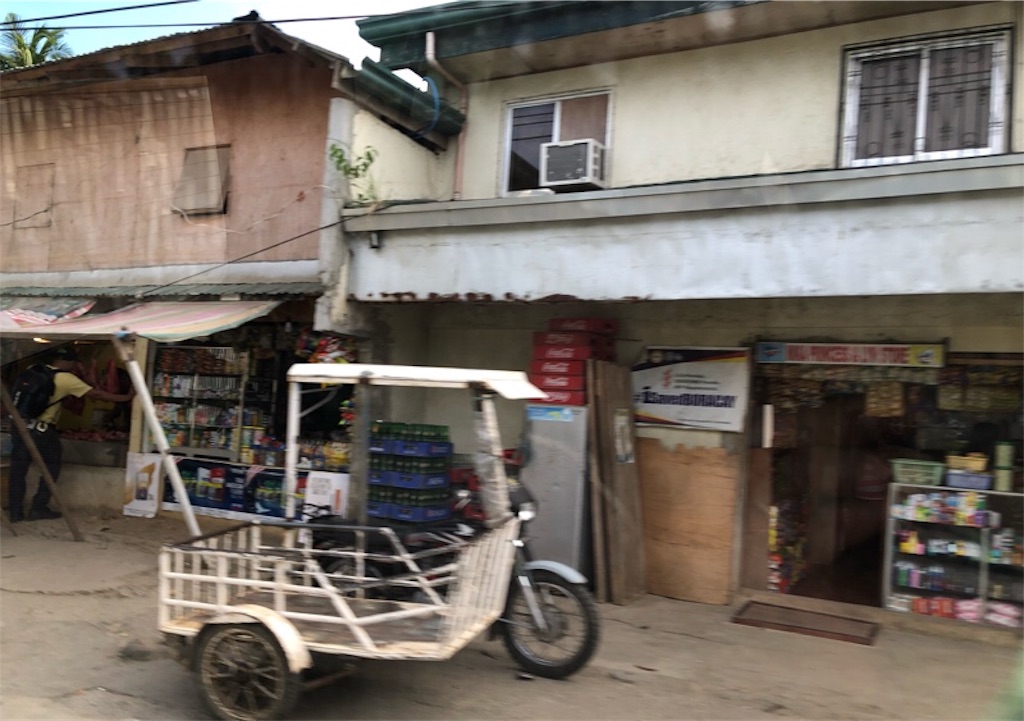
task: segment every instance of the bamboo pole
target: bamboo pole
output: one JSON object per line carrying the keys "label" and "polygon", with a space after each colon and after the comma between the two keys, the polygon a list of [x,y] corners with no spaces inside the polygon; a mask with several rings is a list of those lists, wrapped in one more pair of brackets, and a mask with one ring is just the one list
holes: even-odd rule
{"label": "bamboo pole", "polygon": [[161,456],[163,466],[170,480],[182,510],[185,521],[190,533],[194,536],[203,535],[196,520],[190,500],[179,472],[175,458],[169,452],[169,447],[164,430],[160,424],[152,398],[133,350],[126,341],[131,336],[126,330],[122,336],[113,336],[112,341],[118,354],[128,371],[143,409],[145,419],[149,426],[150,434]]}

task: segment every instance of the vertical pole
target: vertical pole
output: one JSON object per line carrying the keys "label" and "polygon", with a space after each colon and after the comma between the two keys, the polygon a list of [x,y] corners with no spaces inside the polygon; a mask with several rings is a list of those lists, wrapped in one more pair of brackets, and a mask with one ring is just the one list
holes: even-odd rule
{"label": "vertical pole", "polygon": [[355,425],[350,452],[349,465],[349,489],[348,516],[355,519],[359,525],[367,525],[367,491],[369,479],[369,459],[371,415],[371,388],[367,378],[361,378],[354,388]]}
{"label": "vertical pole", "polygon": [[121,360],[125,365],[134,386],[153,440],[161,456],[163,466],[174,489],[176,497],[180,503],[189,532],[195,536],[201,535],[201,531],[196,520],[188,494],[183,483],[175,460],[169,452],[169,447],[164,430],[159,421],[153,401],[140,367],[134,356],[134,350],[126,343],[129,333],[125,332],[119,336],[115,336],[112,341]]}
{"label": "vertical pole", "polygon": [[300,399],[301,393],[300,382],[289,380],[287,390],[287,411],[286,434],[285,467],[285,518],[290,521],[295,518],[295,497],[297,485],[298,438],[300,433],[301,407]]}
{"label": "vertical pole", "polygon": [[499,527],[512,517],[500,434],[494,402],[494,394],[476,385],[473,389],[474,397],[475,427],[478,444],[476,456],[476,469],[481,481],[482,500],[487,516],[486,525],[491,528]]}

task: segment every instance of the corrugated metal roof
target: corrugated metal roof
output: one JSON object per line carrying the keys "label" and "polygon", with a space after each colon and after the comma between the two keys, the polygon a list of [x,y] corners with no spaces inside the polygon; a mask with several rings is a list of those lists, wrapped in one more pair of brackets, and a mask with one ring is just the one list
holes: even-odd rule
{"label": "corrugated metal roof", "polygon": [[2,296],[45,297],[87,297],[150,298],[162,298],[208,296],[258,296],[269,297],[292,296],[320,296],[325,289],[319,282],[292,282],[288,283],[217,284],[176,284],[163,287],[152,286],[74,287],[3,287]]}

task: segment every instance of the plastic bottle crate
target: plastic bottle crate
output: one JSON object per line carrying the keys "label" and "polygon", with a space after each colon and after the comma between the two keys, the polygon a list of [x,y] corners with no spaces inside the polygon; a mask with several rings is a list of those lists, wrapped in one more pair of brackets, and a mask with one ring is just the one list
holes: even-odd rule
{"label": "plastic bottle crate", "polygon": [[891,459],[894,482],[917,485],[940,485],[942,481],[945,465],[941,463],[908,459]]}
{"label": "plastic bottle crate", "polygon": [[384,518],[391,518],[393,515],[393,504],[384,502],[368,501],[367,504],[367,515],[371,517]]}
{"label": "plastic bottle crate", "polygon": [[451,510],[449,504],[441,504],[429,506],[407,506],[396,504],[391,504],[391,518],[397,520],[415,522],[422,522],[448,519],[451,515]]}
{"label": "plastic bottle crate", "polygon": [[426,489],[446,487],[449,485],[449,479],[446,473],[421,474],[409,473],[404,473],[397,471],[374,470],[369,472],[369,484],[412,489]]}

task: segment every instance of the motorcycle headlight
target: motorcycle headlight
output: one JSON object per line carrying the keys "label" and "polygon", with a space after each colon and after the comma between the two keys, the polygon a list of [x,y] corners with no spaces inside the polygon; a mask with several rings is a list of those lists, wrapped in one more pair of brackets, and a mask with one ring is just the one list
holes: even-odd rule
{"label": "motorcycle headlight", "polygon": [[521,503],[519,506],[517,514],[520,521],[527,522],[532,520],[536,517],[537,511],[536,505],[533,501]]}

